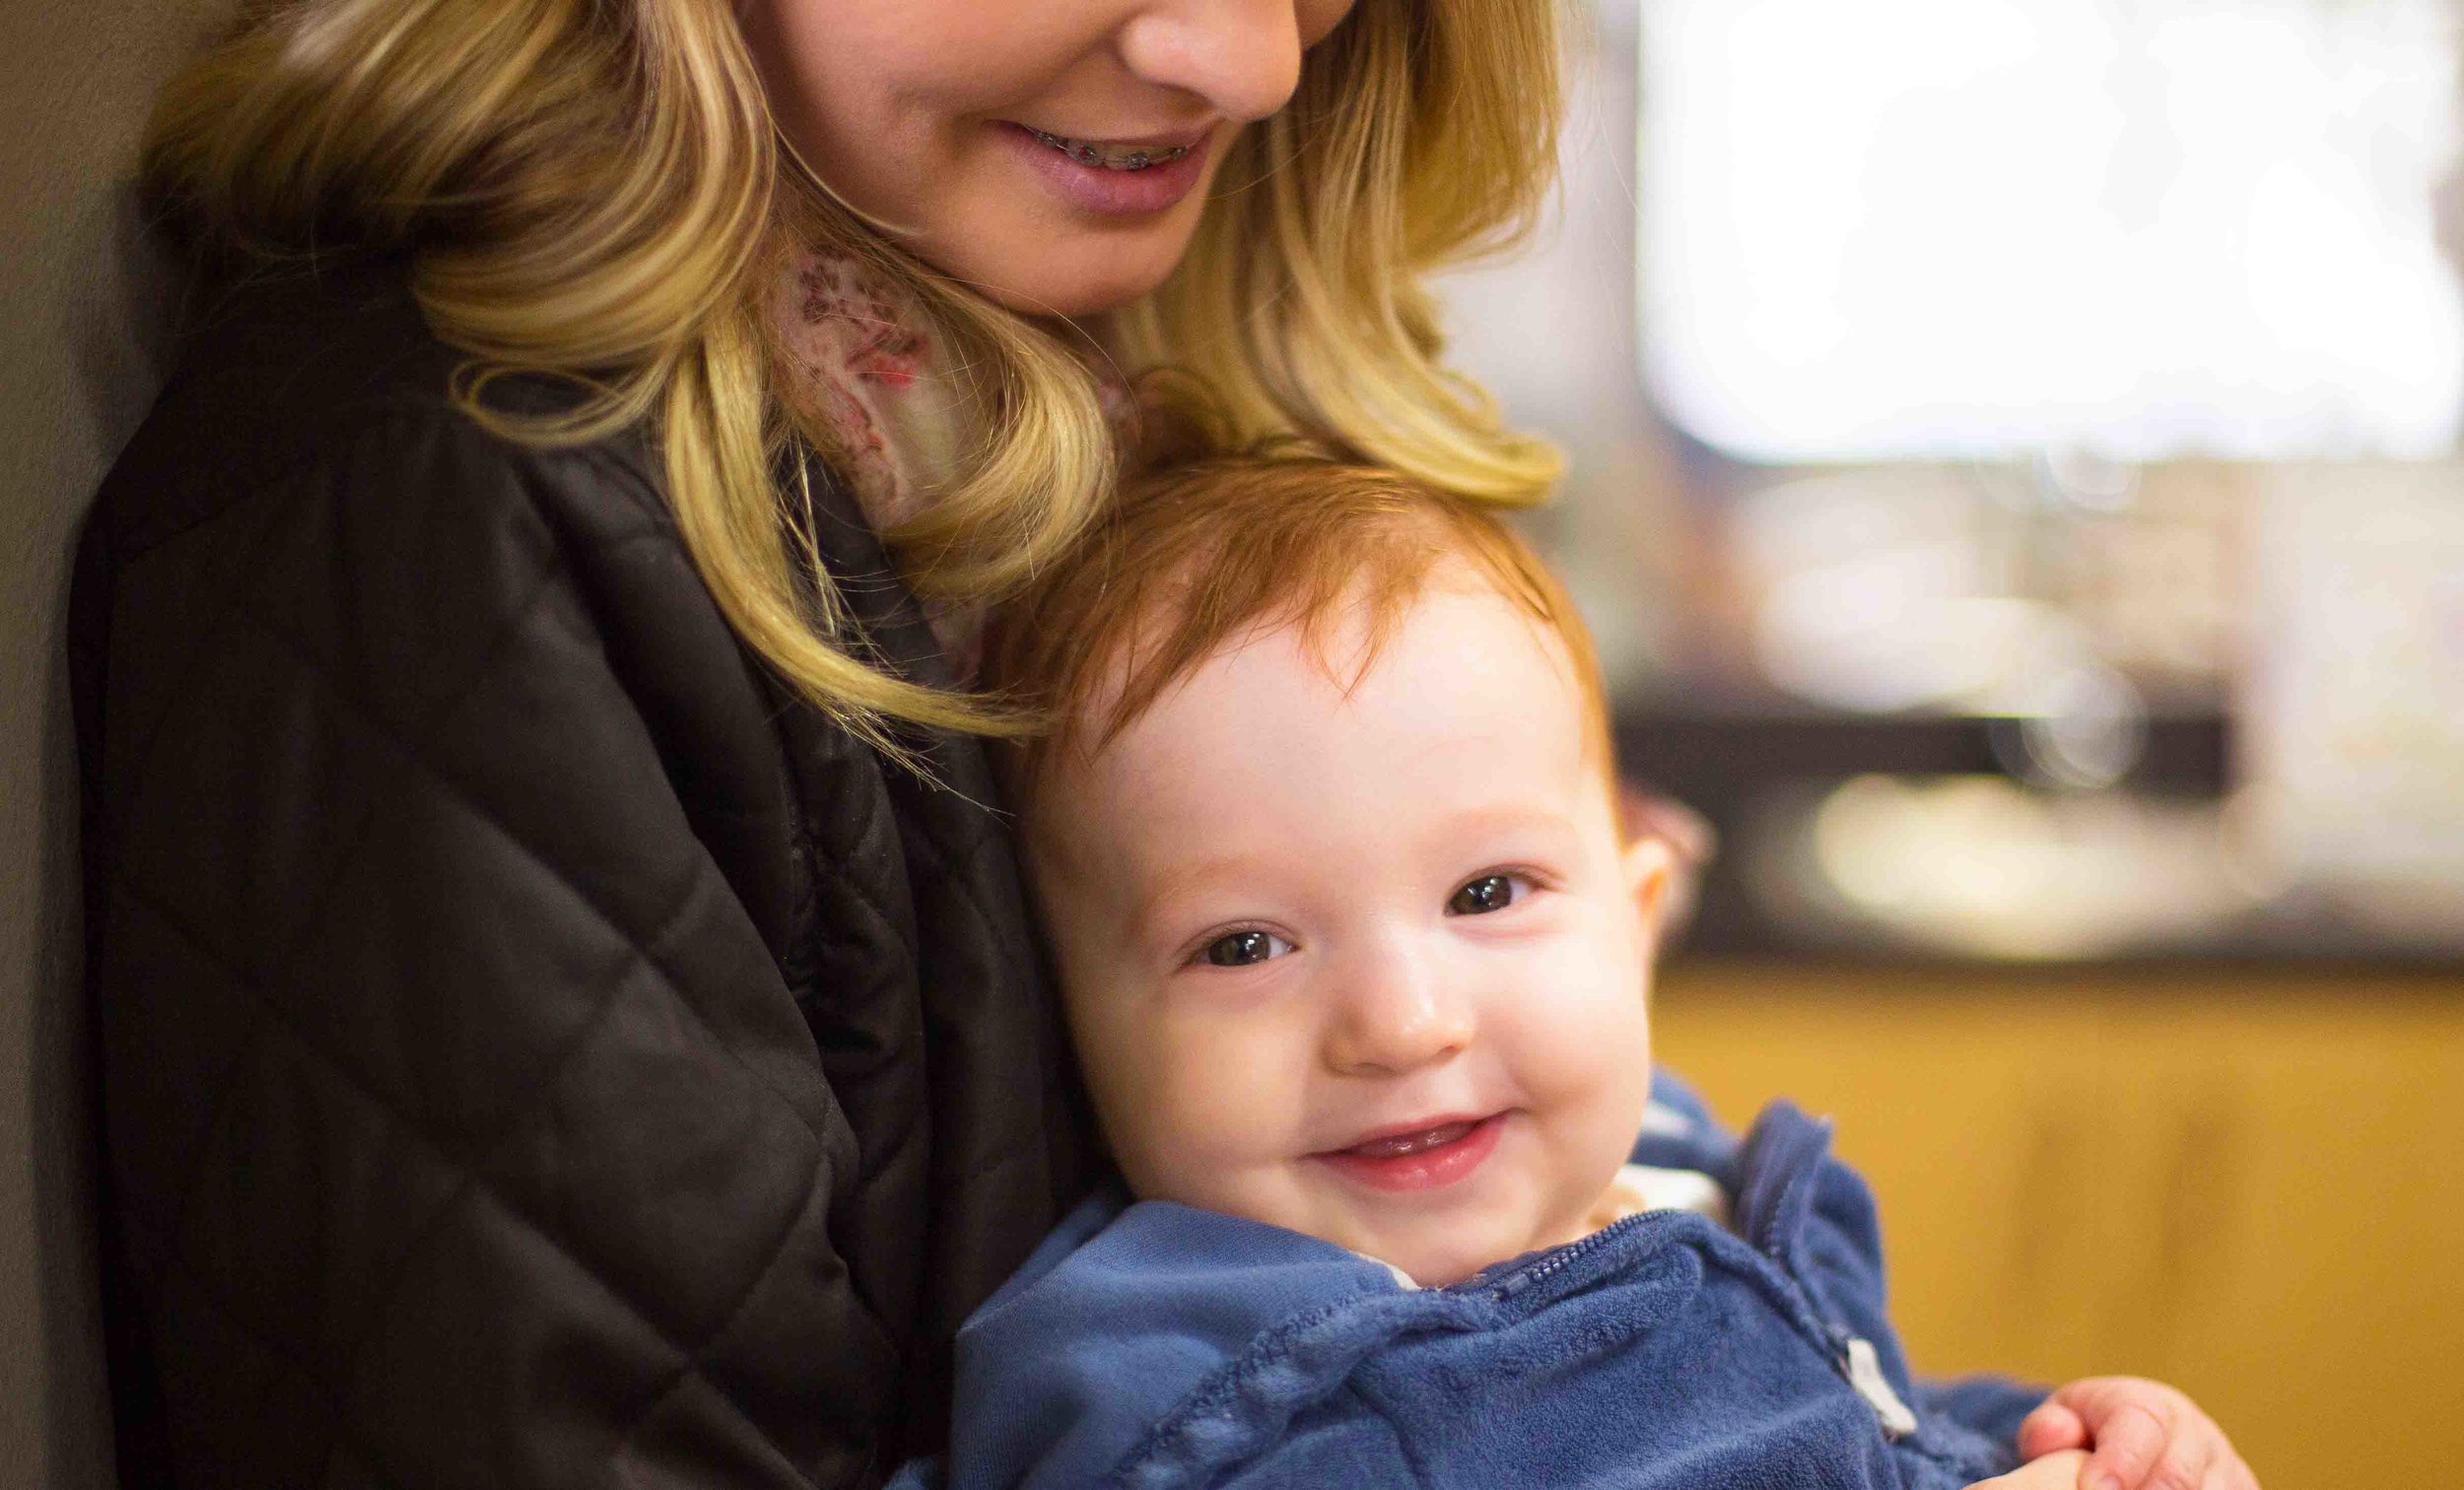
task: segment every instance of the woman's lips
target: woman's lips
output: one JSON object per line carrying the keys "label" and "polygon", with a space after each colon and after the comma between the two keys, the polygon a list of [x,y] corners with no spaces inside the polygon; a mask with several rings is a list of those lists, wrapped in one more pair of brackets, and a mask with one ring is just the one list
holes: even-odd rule
{"label": "woman's lips", "polygon": [[1325,1151],[1311,1155],[1345,1177],[1384,1191],[1433,1190],[1470,1177],[1495,1147],[1505,1115],[1501,1113],[1476,1119],[1456,1119],[1401,1132],[1391,1132],[1342,1149]]}
{"label": "woman's lips", "polygon": [[1003,120],[997,131],[1022,160],[1071,205],[1094,216],[1126,218],[1155,214],[1180,203],[1202,178],[1213,136],[1209,135],[1193,142],[1184,155],[1131,170],[1085,164],[1042,141],[1025,126]]}

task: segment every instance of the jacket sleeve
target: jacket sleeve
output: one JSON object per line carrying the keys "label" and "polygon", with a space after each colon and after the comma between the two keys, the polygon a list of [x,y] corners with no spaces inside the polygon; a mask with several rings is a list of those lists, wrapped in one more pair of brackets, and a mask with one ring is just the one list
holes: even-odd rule
{"label": "jacket sleeve", "polygon": [[1818,1302],[1837,1346],[1845,1349],[1853,1338],[1870,1347],[1883,1383],[1917,1418],[1921,1446],[1988,1474],[2017,1468],[2016,1438],[2018,1423],[2044,1393],[2003,1378],[1982,1375],[1936,1383],[1914,1379],[1888,1311],[1880,1222],[1873,1194],[1861,1176],[1839,1159],[1826,1154],[1811,1172],[1799,1201],[1809,1212],[1788,1246],[1789,1266]]}
{"label": "jacket sleeve", "polygon": [[[867,1436],[897,1379],[898,1352],[832,1246],[830,1213],[857,1170],[854,1140],[753,913],[703,844],[727,811],[689,818],[675,781],[691,770],[696,801],[751,800],[775,788],[731,738],[690,739],[697,690],[740,690],[748,677],[642,478],[598,448],[534,453],[499,443],[446,410],[390,414],[304,469],[200,508],[148,501],[143,524],[115,519],[109,489],[79,559],[76,643],[93,666],[79,711],[88,791],[89,901],[110,1202],[142,1362],[113,1361],[125,1418],[132,1364],[158,1398],[160,1441],[180,1483],[477,1486],[849,1484],[875,1477]],[[711,633],[706,677],[651,676],[629,659],[678,633]]]}

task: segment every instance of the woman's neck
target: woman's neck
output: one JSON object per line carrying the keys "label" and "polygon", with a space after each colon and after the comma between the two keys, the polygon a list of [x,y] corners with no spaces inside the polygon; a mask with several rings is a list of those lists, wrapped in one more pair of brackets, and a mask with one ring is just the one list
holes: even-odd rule
{"label": "woman's neck", "polygon": [[946,357],[920,312],[903,291],[851,254],[807,248],[792,255],[773,293],[770,317],[787,366],[782,369],[781,392],[803,427],[820,438],[826,455],[876,531],[888,532],[916,515],[959,470],[972,426],[981,415],[966,380],[949,374]]}
{"label": "woman's neck", "polygon": [[[986,397],[903,288],[853,253],[807,247],[790,255],[772,291],[768,311],[785,366],[779,369],[780,395],[849,490],[872,530],[887,535],[922,513],[960,474],[985,420],[992,416]],[[1058,320],[1045,328],[1087,363],[1116,431],[1126,427],[1133,400],[1104,341],[1101,326]],[[926,610],[957,674],[970,677],[982,628],[979,606],[943,603]]]}
{"label": "woman's neck", "polygon": [[[902,288],[851,253],[811,247],[792,254],[773,292],[770,315],[786,360],[781,390],[803,426],[823,440],[828,456],[877,532],[890,530],[921,512],[959,472],[981,421],[992,416],[974,381],[956,373],[924,315]],[[1109,318],[1029,317],[1029,322],[1074,354],[1094,376],[1105,412],[1119,428],[1129,417],[1134,402],[1110,341]]]}

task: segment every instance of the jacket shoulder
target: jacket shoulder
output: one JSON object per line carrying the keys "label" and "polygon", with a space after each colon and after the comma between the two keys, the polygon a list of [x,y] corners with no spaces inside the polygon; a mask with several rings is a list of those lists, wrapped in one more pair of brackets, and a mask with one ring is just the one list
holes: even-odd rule
{"label": "jacket shoulder", "polygon": [[[81,734],[91,750],[155,702],[178,693],[186,657],[237,610],[248,610],[331,685],[392,720],[417,718],[466,684],[518,613],[543,605],[581,606],[582,629],[598,631],[612,606],[650,609],[639,630],[686,629],[720,646],[727,636],[684,556],[644,439],[632,431],[555,447],[521,440],[485,426],[453,400],[450,383],[464,358],[430,332],[400,272],[365,266],[322,274],[294,273],[223,292],[191,332],[176,370],[101,488],[78,551],[69,632]],[[513,414],[550,412],[556,391],[534,381],[508,386],[501,405]],[[605,576],[659,578],[611,591]]]}
{"label": "jacket shoulder", "polygon": [[[98,496],[94,519],[123,559],[135,558],[276,489],[348,475],[347,489],[373,505],[563,497],[579,514],[622,526],[661,522],[666,517],[649,442],[630,430],[581,443],[549,446],[485,427],[453,395],[471,358],[441,340],[428,324],[401,263],[383,261],[331,268],[273,270],[213,292],[183,338],[179,357],[152,411],[116,461]],[[574,405],[577,391],[543,375],[519,373],[490,383],[487,406],[513,420],[554,414]]]}

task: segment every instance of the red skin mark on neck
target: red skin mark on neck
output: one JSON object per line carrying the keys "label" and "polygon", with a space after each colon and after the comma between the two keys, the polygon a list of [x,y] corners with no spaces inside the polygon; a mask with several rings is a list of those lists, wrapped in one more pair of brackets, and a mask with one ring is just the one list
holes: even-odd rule
{"label": "red skin mark on neck", "polygon": [[846,374],[904,390],[921,374],[930,345],[924,332],[907,323],[884,298],[859,291],[859,281],[843,266],[825,261],[807,266],[799,272],[803,317],[808,323],[836,322],[851,339],[844,358]]}

